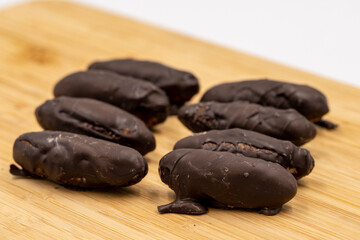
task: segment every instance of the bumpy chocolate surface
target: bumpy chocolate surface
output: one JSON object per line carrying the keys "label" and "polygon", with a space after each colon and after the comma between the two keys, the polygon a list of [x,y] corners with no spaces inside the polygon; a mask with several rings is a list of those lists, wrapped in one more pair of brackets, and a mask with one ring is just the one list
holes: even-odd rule
{"label": "bumpy chocolate surface", "polygon": [[198,133],[180,140],[175,144],[174,149],[182,149],[186,148],[191,149],[201,149],[213,151],[225,151],[243,155],[249,157],[257,158],[280,164],[290,172],[297,180],[309,174],[312,170],[314,166],[314,160],[309,151],[303,148],[299,148],[289,141],[280,140],[266,135],[251,131],[235,128],[234,129],[220,130],[213,130],[206,132]]}
{"label": "bumpy chocolate surface", "polygon": [[268,215],[273,215],[280,211],[281,207],[295,196],[297,189],[297,184],[295,179],[291,174],[278,164],[254,158],[251,158],[226,152],[217,152],[198,149],[177,149],[167,154],[160,160],[159,173],[162,181],[170,187],[176,193],[176,200],[169,204],[157,207],[160,213],[178,213],[198,215],[207,212],[207,203],[211,202],[215,205],[227,208],[235,208],[255,209],[262,213]]}
{"label": "bumpy chocolate surface", "polygon": [[[226,102],[238,101],[240,100],[267,106],[284,109],[293,108],[303,115],[308,119],[313,122],[321,121],[322,116],[329,112],[328,104],[325,95],[316,89],[306,85],[300,85],[291,83],[275,81],[266,79],[259,79],[261,80],[256,80],[233,82],[216,85],[207,91],[203,96],[201,100],[203,102],[211,101]],[[336,127],[335,123],[334,125],[323,125],[324,127],[332,129]]]}
{"label": "bumpy chocolate surface", "polygon": [[144,155],[149,152],[155,149],[155,138],[151,132],[141,120],[129,113],[109,104],[94,99],[65,97],[61,97],[47,101],[38,107],[35,112],[36,117],[40,125],[46,130],[63,131],[77,133],[99,138],[117,143],[134,148]]}
{"label": "bumpy chocolate surface", "polygon": [[22,176],[34,176],[50,180],[62,185],[73,186],[83,188],[94,188],[112,186],[128,186],[138,183],[147,173],[148,168],[145,159],[134,149],[110,142],[90,137],[72,133],[51,131],[46,131],[42,132],[35,132],[23,134],[15,141],[13,149],[13,159],[23,168],[21,169],[11,164],[10,172],[15,175]]}
{"label": "bumpy chocolate surface", "polygon": [[115,60],[96,62],[92,63],[89,67],[89,69],[96,69],[112,71],[121,75],[133,77],[151,82],[165,91],[169,98],[171,104],[181,106],[199,91],[199,83],[197,78],[192,74],[188,72],[175,69],[156,62],[136,60],[132,59],[117,59]]}
{"label": "bumpy chocolate surface", "polygon": [[144,121],[147,126],[152,126],[166,120],[169,103],[168,99],[165,93],[155,85],[151,83],[130,77],[123,76],[110,72],[93,70],[95,71],[77,72],[67,76],[58,82],[54,89],[54,94],[56,97],[63,96],[79,97],[88,98],[92,98],[112,104],[125,110],[135,115]]}
{"label": "bumpy chocolate surface", "polygon": [[240,128],[254,131],[280,139],[288,140],[299,146],[300,145],[304,144],[314,138],[316,134],[316,127],[303,116],[293,109],[278,109],[240,101],[225,103],[207,102],[184,106],[179,110],[178,117],[184,125],[194,132],[199,132],[211,130],[219,130],[233,128]]}

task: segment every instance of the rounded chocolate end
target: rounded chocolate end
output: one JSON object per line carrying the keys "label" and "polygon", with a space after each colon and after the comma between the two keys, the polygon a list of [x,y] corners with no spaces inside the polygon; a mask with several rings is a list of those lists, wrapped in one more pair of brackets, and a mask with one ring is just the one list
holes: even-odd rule
{"label": "rounded chocolate end", "polygon": [[290,101],[293,105],[292,107],[298,111],[308,119],[311,121],[319,120],[324,115],[329,112],[329,109],[326,96],[319,91],[313,88],[306,85],[297,85],[298,89],[295,93],[290,96]]}
{"label": "rounded chocolate end", "polygon": [[[163,157],[161,159],[159,163],[159,169],[158,169],[160,177],[162,181],[163,182],[171,187],[170,184],[171,179],[171,175],[176,164],[182,157],[183,156],[182,152],[176,152],[174,151],[167,154]],[[181,155],[178,154],[180,153]]]}
{"label": "rounded chocolate end", "polygon": [[317,132],[314,124],[304,118],[299,118],[292,121],[291,122],[286,128],[286,133],[287,139],[294,143],[295,145],[300,146],[308,142],[313,139],[316,135]]}
{"label": "rounded chocolate end", "polygon": [[298,151],[295,151],[293,157],[293,167],[295,168],[296,172],[294,173],[293,174],[296,179],[299,179],[309,174],[310,174],[314,167],[314,160],[309,151],[305,149],[301,148],[299,148]]}

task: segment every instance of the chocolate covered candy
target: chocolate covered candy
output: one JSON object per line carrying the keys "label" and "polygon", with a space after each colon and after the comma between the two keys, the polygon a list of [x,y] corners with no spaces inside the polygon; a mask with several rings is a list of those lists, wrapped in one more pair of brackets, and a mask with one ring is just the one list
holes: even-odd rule
{"label": "chocolate covered candy", "polygon": [[306,85],[300,85],[291,83],[275,81],[266,79],[259,79],[261,80],[256,80],[233,82],[216,85],[208,90],[203,96],[201,100],[203,102],[209,101],[226,102],[238,101],[241,100],[282,109],[286,109],[293,108],[303,115],[312,122],[319,122],[320,125],[330,129],[335,128],[337,125],[327,121],[321,120],[322,116],[329,112],[328,104],[325,95],[316,89]]}
{"label": "chocolate covered candy", "polygon": [[148,82],[130,77],[122,76],[111,72],[103,71],[88,71],[86,72],[78,72],[68,75],[57,83],[54,89],[54,94],[56,97],[63,96],[79,97],[88,98],[92,98],[112,104],[125,110],[135,115],[144,121],[147,126],[152,126],[166,120],[169,103],[168,98],[163,91],[153,84]]}
{"label": "chocolate covered candy", "polygon": [[217,152],[198,149],[177,149],[167,154],[160,160],[159,169],[159,173],[162,181],[170,187],[176,193],[176,199],[174,202],[158,207],[159,213],[177,213],[197,215],[207,213],[207,203],[228,208],[235,208],[254,209],[266,215],[273,215],[279,212],[283,204],[289,201],[295,196],[297,189],[297,184],[295,179],[291,174],[278,164],[259,159],[246,157],[241,155],[237,155],[227,152]]}
{"label": "chocolate covered candy", "polygon": [[72,133],[51,131],[46,131],[42,132],[34,132],[24,134],[17,138],[13,147],[13,158],[23,169],[19,169],[16,165],[11,165],[10,172],[14,175],[22,176],[39,177],[55,182],[62,185],[84,188],[94,188],[112,186],[129,186],[138,183],[147,173],[148,168],[147,163],[140,153],[131,148],[119,145],[111,142]]}
{"label": "chocolate covered candy", "polygon": [[178,70],[162,64],[155,62],[130,59],[114,59],[116,60],[94,62],[89,67],[89,69],[112,71],[121,75],[134,77],[140,79],[151,82],[166,92],[172,105],[181,106],[199,91],[199,83],[197,78],[192,74],[186,71]]}
{"label": "chocolate covered candy", "polygon": [[93,99],[83,98],[61,97],[47,101],[38,107],[35,112],[36,117],[40,125],[46,130],[64,131],[82,134],[94,137],[100,138],[134,148],[144,155],[150,151],[155,150],[155,138],[151,132],[140,119],[125,111],[110,104]]}
{"label": "chocolate covered candy", "polygon": [[235,128],[234,129],[220,130],[213,130],[206,132],[198,133],[184,138],[180,140],[175,144],[174,149],[190,148],[193,149],[201,149],[213,151],[224,151],[243,155],[249,157],[257,158],[272,162],[279,164],[288,170],[297,180],[309,174],[312,170],[314,166],[314,160],[309,151],[303,148],[299,148],[289,141],[280,140],[266,135],[251,131]]}
{"label": "chocolate covered candy", "polygon": [[217,130],[233,128],[240,128],[254,131],[280,139],[288,140],[299,146],[300,145],[304,144],[314,138],[316,134],[316,126],[295,110],[291,109],[278,109],[240,101],[236,101],[228,103],[206,102],[184,106],[179,110],[178,117],[184,125],[194,132],[199,132],[211,130]]}

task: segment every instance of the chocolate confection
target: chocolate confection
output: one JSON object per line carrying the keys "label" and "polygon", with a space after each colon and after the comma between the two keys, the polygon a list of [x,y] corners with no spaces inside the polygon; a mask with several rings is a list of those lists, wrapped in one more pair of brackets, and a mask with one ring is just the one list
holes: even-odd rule
{"label": "chocolate confection", "polygon": [[103,71],[88,71],[86,72],[77,72],[67,76],[58,82],[54,89],[54,94],[56,97],[63,96],[79,97],[88,98],[92,98],[112,104],[125,110],[135,115],[144,121],[147,126],[152,126],[166,120],[169,103],[168,98],[164,92],[153,84],[145,81],[129,77],[119,75],[111,72]]}
{"label": "chocolate confection", "polygon": [[134,77],[140,79],[151,82],[166,92],[169,98],[172,107],[176,107],[181,106],[199,91],[199,83],[197,78],[192,74],[188,72],[175,69],[165,65],[155,62],[130,59],[115,59],[115,60],[96,62],[92,63],[89,67],[89,69],[112,71],[121,75]]}
{"label": "chocolate confection", "polygon": [[43,131],[45,132],[35,132],[23,134],[15,141],[13,149],[13,159],[23,168],[21,169],[14,165],[10,165],[10,172],[14,175],[21,176],[38,177],[53,181],[62,185],[84,188],[94,188],[112,186],[128,186],[138,183],[147,173],[148,168],[145,159],[134,149],[110,142],[99,139],[67,132]]}
{"label": "chocolate confection", "polygon": [[234,129],[220,130],[213,130],[206,132],[198,133],[184,138],[180,140],[175,144],[174,149],[190,148],[195,149],[201,149],[213,151],[222,151],[231,152],[237,154],[241,154],[248,157],[258,158],[267,161],[278,163],[289,171],[297,180],[309,174],[312,170],[314,166],[314,160],[309,151],[303,148],[299,148],[289,141],[280,140],[266,135],[251,131],[235,128]]}
{"label": "chocolate confection", "polygon": [[197,215],[207,213],[207,204],[219,206],[226,208],[240,208],[256,210],[266,215],[273,215],[279,212],[283,204],[290,200],[295,196],[297,189],[297,184],[295,179],[291,174],[278,164],[259,159],[246,157],[241,155],[237,155],[227,152],[217,152],[198,149],[177,149],[167,154],[160,160],[159,171],[162,181],[170,187],[176,193],[176,200],[169,204],[157,207],[160,213],[177,213]]}
{"label": "chocolate confection", "polygon": [[199,132],[211,130],[217,130],[233,128],[240,128],[254,131],[280,139],[288,140],[299,146],[300,145],[304,144],[314,138],[316,134],[316,126],[295,110],[291,109],[278,109],[240,101],[236,101],[228,103],[207,102],[184,106],[179,110],[178,117],[184,125],[194,132]]}
{"label": "chocolate confection", "polygon": [[144,155],[149,152],[155,149],[155,138],[151,132],[141,120],[129,113],[107,103],[93,99],[83,98],[60,97],[53,100],[48,100],[37,108],[35,112],[36,117],[40,125],[46,130],[50,130],[71,132],[99,138],[117,143],[123,145],[134,148]]}
{"label": "chocolate confection", "polygon": [[201,100],[203,102],[211,101],[224,102],[229,102],[241,100],[282,109],[286,109],[293,108],[303,115],[312,122],[320,123],[318,124],[329,129],[337,128],[337,125],[328,121],[321,120],[322,116],[329,112],[328,104],[325,95],[316,89],[306,85],[300,85],[291,83],[275,81],[266,79],[259,79],[261,80],[256,80],[233,82],[216,85],[207,91],[203,96]]}

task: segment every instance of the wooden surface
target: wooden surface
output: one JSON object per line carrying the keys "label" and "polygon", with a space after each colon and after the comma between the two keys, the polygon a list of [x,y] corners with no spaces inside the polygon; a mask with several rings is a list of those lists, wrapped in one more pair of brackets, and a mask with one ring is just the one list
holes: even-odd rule
{"label": "wooden surface", "polygon": [[[359,89],[227,49],[120,17],[85,7],[63,2],[33,2],[0,11],[0,210],[0,235],[2,239],[181,239],[360,239],[360,234],[360,93]],[[157,150],[145,156],[149,163],[149,174],[142,182],[134,186],[114,191],[72,191],[47,181],[18,178],[9,175],[9,165],[12,161],[12,145],[16,137],[25,132],[40,130],[33,113],[35,107],[52,97],[52,89],[55,82],[68,73],[86,68],[93,60],[114,58],[131,57],[156,60],[194,72],[201,80],[201,94],[211,86],[224,81],[264,77],[309,84],[320,89],[327,95],[332,111],[325,118],[340,123],[340,128],[335,131],[318,130],[318,136],[306,146],[317,161],[313,173],[299,182],[298,192],[294,199],[287,203],[280,214],[270,217],[247,211],[210,209],[208,214],[200,216],[190,216],[171,214],[159,215],[156,207],[173,200],[174,194],[160,180],[157,171],[159,158],[171,150],[176,140],[191,134],[175,117],[171,117],[163,124],[156,127]],[[200,94],[191,101],[199,101]]]}

